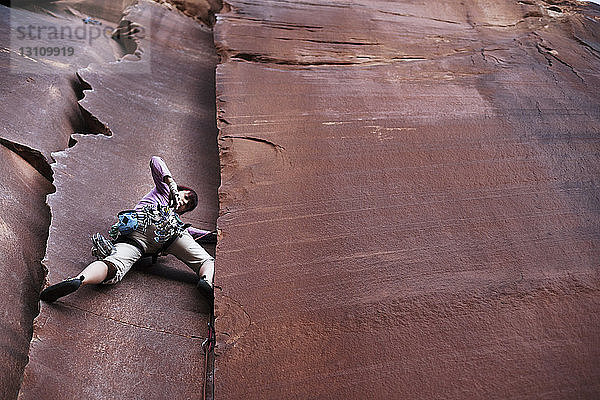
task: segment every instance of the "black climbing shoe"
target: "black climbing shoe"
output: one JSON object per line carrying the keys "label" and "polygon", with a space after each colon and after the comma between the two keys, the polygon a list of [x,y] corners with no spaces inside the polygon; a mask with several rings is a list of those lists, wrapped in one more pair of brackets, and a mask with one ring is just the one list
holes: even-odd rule
{"label": "black climbing shoe", "polygon": [[203,297],[205,297],[209,303],[210,306],[212,307],[214,303],[214,289],[205,279],[201,278],[198,282],[197,284],[197,288]]}
{"label": "black climbing shoe", "polygon": [[216,244],[217,242],[217,231],[212,231],[196,239],[195,239],[197,243],[202,244]]}
{"label": "black climbing shoe", "polygon": [[56,284],[50,286],[43,290],[40,295],[40,300],[50,303],[55,301],[59,298],[72,293],[76,291],[81,285],[83,281],[84,277],[80,276],[75,278],[70,278]]}

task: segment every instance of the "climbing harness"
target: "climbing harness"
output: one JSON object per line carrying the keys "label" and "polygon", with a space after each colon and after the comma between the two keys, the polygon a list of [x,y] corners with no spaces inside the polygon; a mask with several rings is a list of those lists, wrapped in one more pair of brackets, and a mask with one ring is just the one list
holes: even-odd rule
{"label": "climbing harness", "polygon": [[[154,253],[149,253],[150,256],[152,256],[152,262],[154,265],[157,261],[157,259],[161,254],[164,255],[166,251],[171,245],[175,240],[181,236],[181,234],[175,234],[165,242],[164,243],[159,250],[158,250]],[[188,224],[185,224],[183,229],[188,229],[186,228],[192,225]]]}
{"label": "climbing harness", "polygon": [[186,227],[179,217],[169,206],[164,205],[146,206],[139,210],[130,210],[122,211],[117,215],[118,221],[110,228],[109,235],[114,241],[121,235],[127,235],[135,231],[145,234],[146,230],[151,224],[155,224],[155,235],[154,239],[156,243],[163,244],[174,236],[181,233]]}
{"label": "climbing harness", "polygon": [[[155,206],[145,206],[139,210],[127,210],[119,212],[117,216],[117,222],[110,227],[109,234],[111,240],[106,239],[99,233],[92,235],[92,253],[99,261],[111,255],[116,251],[114,244],[119,243],[127,243],[139,249],[142,254],[152,256],[152,264],[156,263],[157,259],[191,224],[184,224],[176,213],[169,207],[165,205],[159,205]],[[137,240],[129,236],[135,231],[145,234],[147,228],[154,223],[155,230],[153,240],[162,246],[154,253],[147,253],[143,245]]]}

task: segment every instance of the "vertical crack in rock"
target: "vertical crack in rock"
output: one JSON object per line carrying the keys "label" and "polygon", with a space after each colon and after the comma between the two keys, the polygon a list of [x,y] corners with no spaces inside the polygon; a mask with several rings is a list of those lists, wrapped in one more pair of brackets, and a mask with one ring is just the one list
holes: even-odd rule
{"label": "vertical crack in rock", "polygon": [[[51,163],[42,155],[40,151],[0,138],[0,143],[16,153],[35,168],[36,170],[50,182],[53,183],[53,172]],[[109,136],[112,135],[108,127],[99,121],[79,104],[83,119],[83,123],[80,127],[78,134],[101,134]],[[76,93],[79,100],[84,98],[84,90],[92,90],[91,86],[82,80],[80,76],[77,74],[79,84],[73,86],[74,92]],[[56,186],[52,183],[51,190],[47,193],[45,205],[49,215],[48,225],[46,227],[46,238],[48,238],[48,231],[52,222],[52,209],[48,203],[48,196],[56,192]],[[46,282],[48,270],[42,259],[39,264],[43,272],[44,277],[42,282]],[[69,142],[69,148],[74,146],[77,142],[71,134]],[[24,369],[30,361],[28,357]],[[33,331],[30,340],[34,340]],[[42,288],[37,288],[38,292]],[[38,309],[36,314],[40,312]],[[59,151],[54,153],[61,153]]]}
{"label": "vertical crack in rock", "polygon": [[[81,134],[98,133],[113,137],[107,139],[72,136],[69,142],[69,147],[76,147],[52,153],[58,159],[62,159],[54,165],[55,178],[61,185],[59,189],[60,193],[55,193],[51,200],[51,206],[56,207],[66,197],[72,196],[69,178],[75,175],[79,175],[80,171],[66,170],[76,165],[85,172],[89,170],[80,162],[84,154],[89,154],[91,148],[97,144],[102,148],[98,152],[106,155],[106,140],[110,141],[113,147],[118,149],[126,148],[127,144],[139,139],[147,145],[136,147],[137,152],[145,156],[149,151],[153,156],[158,149],[165,152],[166,159],[183,161],[186,165],[196,168],[204,168],[205,160],[211,158],[204,156],[199,158],[197,152],[184,151],[183,158],[180,150],[175,144],[178,140],[192,143],[202,149],[206,147],[207,141],[203,132],[189,134],[194,128],[204,130],[210,133],[211,124],[202,116],[204,111],[212,108],[200,102],[200,113],[192,112],[192,106],[197,104],[198,94],[212,93],[205,87],[208,82],[212,82],[213,76],[209,79],[198,79],[191,84],[187,78],[198,76],[198,72],[203,72],[207,65],[211,66],[213,74],[216,59],[212,45],[212,35],[210,41],[213,54],[208,54],[204,46],[206,30],[185,25],[182,29],[181,13],[172,13],[171,17],[175,15],[176,26],[169,18],[160,19],[162,31],[159,30],[161,41],[157,48],[162,47],[163,58],[157,56],[156,63],[161,68],[171,68],[163,62],[169,57],[175,57],[178,61],[176,69],[168,74],[159,74],[166,77],[176,76],[176,78],[163,80],[153,75],[159,82],[149,81],[145,87],[139,87],[140,82],[133,82],[132,91],[138,90],[139,99],[131,104],[132,108],[149,104],[158,107],[172,104],[173,108],[167,106],[164,111],[171,116],[167,118],[153,118],[153,124],[161,127],[149,130],[156,136],[149,140],[144,129],[124,126],[128,123],[120,118],[106,118],[106,113],[103,118],[97,112],[99,108],[111,115],[119,115],[119,110],[106,111],[112,106],[110,100],[104,103],[101,95],[96,93],[86,100],[84,96],[87,91],[93,91],[92,86],[96,86],[96,80],[89,80],[91,84],[85,81],[88,77],[107,77],[121,66],[127,71],[131,71],[132,66],[131,62],[135,62],[143,57],[144,53],[141,45],[150,46],[149,42],[138,40],[143,38],[137,36],[142,30],[143,26],[137,24],[138,20],[132,17],[126,12],[113,37],[121,41],[122,48],[128,53],[122,58],[124,62],[108,67],[104,70],[100,70],[95,64],[87,68],[78,69],[76,91],[81,113],[85,122],[83,127],[74,133]],[[37,363],[30,363],[26,377],[27,382],[22,385],[21,392],[22,397],[33,396],[40,386],[33,383],[42,378],[47,371],[42,366],[41,371],[39,362],[45,360],[45,350],[43,342],[49,343],[56,338],[48,330],[60,317],[50,312],[51,318],[40,322],[42,328],[38,329],[38,333],[45,333],[45,337],[40,336],[40,340],[35,341],[36,345],[32,346]],[[198,339],[197,335],[179,333],[175,330],[166,330],[161,328],[147,327],[142,324],[130,322],[127,318],[112,317],[107,313],[98,313],[102,318],[125,326],[129,329],[146,329],[153,338],[162,332],[172,333],[174,343],[182,343],[182,339]],[[202,169],[200,175],[208,176],[205,183],[202,179],[195,178],[200,174],[196,171],[183,171],[182,179],[198,181],[210,188],[212,176]],[[146,2],[138,2],[143,5],[137,11],[140,15],[149,16],[143,12],[150,10],[153,19],[156,12],[156,18],[164,17],[166,6],[160,10],[156,10],[159,6],[150,7]],[[195,382],[182,388],[177,377],[171,389],[176,393],[189,392],[191,388],[196,388],[199,375],[195,374],[191,377]],[[190,323],[187,319],[193,316],[198,319],[197,310],[193,307],[186,305],[184,310],[178,310],[184,314],[180,319],[188,324],[191,331],[195,325]],[[180,58],[187,54],[182,51],[173,51],[173,47],[193,49],[192,57],[195,63],[185,66],[180,63]],[[55,274],[58,267],[52,262],[56,261],[56,253],[49,256],[47,248],[45,260]],[[185,292],[190,287],[179,287],[176,282],[167,282],[170,290]],[[183,41],[173,46],[173,38],[168,34],[173,31],[182,35]],[[188,350],[182,359],[191,360],[199,347],[195,345],[193,351]],[[54,223],[65,216],[59,210],[55,209],[56,214],[52,217]],[[152,90],[163,90],[167,92],[165,97],[153,96]],[[210,202],[203,206],[208,210],[198,210],[203,214],[210,215]],[[187,82],[186,90],[171,90],[178,89],[177,85],[182,82]],[[186,365],[195,371],[199,371],[201,363],[197,365]],[[133,333],[131,340],[146,334]],[[159,324],[164,322],[167,317],[160,315]],[[58,351],[57,357],[64,355],[54,347],[51,352]],[[170,131],[169,137],[159,134],[165,131]],[[179,348],[172,351],[177,354],[185,349]],[[179,376],[178,368],[175,367],[173,375]],[[110,153],[119,162],[119,155]],[[52,252],[56,250],[57,243],[53,243]],[[158,54],[158,50],[153,47],[153,55]],[[197,295],[194,290],[193,300],[197,300]],[[54,236],[52,241],[62,240]],[[131,319],[140,320],[136,317],[127,316]],[[118,136],[112,136],[112,132],[117,132]],[[203,187],[204,195],[209,191]],[[135,118],[128,118],[131,124]],[[168,149],[160,147],[168,144]],[[183,328],[178,323],[173,326]],[[153,147],[154,142],[161,144]],[[134,273],[130,280],[135,280]],[[91,388],[80,388],[85,391]],[[82,371],[83,375],[90,371]],[[107,392],[114,389],[106,388]],[[172,164],[175,169],[178,164]],[[188,328],[182,330],[188,333]],[[202,217],[203,221],[210,220]],[[71,379],[70,375],[64,379]],[[214,104],[214,95],[211,99]],[[54,229],[61,228],[55,225]],[[148,109],[143,108],[142,113]],[[141,112],[136,110],[138,116]],[[174,86],[171,81],[176,81]],[[138,189],[137,185],[132,190]],[[65,273],[61,268],[60,273]],[[104,85],[109,84],[105,80]],[[118,76],[115,81],[119,82]],[[88,100],[93,97],[93,101]],[[214,114],[212,120],[214,124]],[[79,144],[75,146],[78,140]],[[156,279],[153,284],[157,283]]]}
{"label": "vertical crack in rock", "polygon": [[[70,75],[59,68],[46,81],[43,74],[34,75],[25,70],[10,74],[15,78],[7,80],[17,85],[8,88],[6,95],[9,99],[15,89],[24,91],[20,99],[5,110],[8,114],[21,105],[20,111],[26,113],[36,111],[35,116],[49,114],[48,125],[39,123],[40,119],[29,120],[25,117],[8,118],[5,127],[6,137],[0,137],[0,145],[14,153],[41,175],[40,180],[26,169],[16,168],[8,173],[4,183],[24,185],[32,195],[40,194],[40,205],[28,204],[26,200],[20,200],[20,205],[36,208],[27,214],[36,219],[34,223],[22,217],[22,225],[27,227],[24,232],[11,231],[11,215],[4,215],[0,222],[0,236],[2,240],[21,238],[24,245],[20,252],[14,243],[7,243],[8,248],[16,248],[14,262],[23,259],[26,265],[22,282],[15,280],[17,287],[21,285],[28,290],[19,290],[20,301],[11,301],[24,307],[23,315],[13,314],[10,318],[19,318],[19,324],[24,328],[31,327],[30,331],[21,337],[3,338],[12,358],[17,359],[20,349],[10,349],[14,340],[22,339],[31,347],[33,328],[32,322],[39,312],[38,295],[47,274],[47,268],[41,260],[44,250],[35,260],[31,259],[37,239],[47,247],[48,234],[52,219],[52,211],[48,203],[49,195],[56,192],[52,166],[55,162],[53,154],[65,150],[56,143],[65,143],[70,148],[78,142],[72,135],[111,135],[110,130],[78,102],[85,97],[84,91],[93,90],[77,73]],[[22,384],[23,372],[30,360],[25,350],[23,365],[8,365],[0,378],[0,394],[13,384],[3,379],[18,375],[18,380],[14,378],[15,390]],[[76,48],[97,59],[111,57],[113,53],[103,43],[97,50],[83,46]],[[54,23],[34,12],[13,9],[30,24]],[[122,56],[133,50],[125,45],[135,39],[130,35],[113,38],[124,42]],[[3,40],[8,37],[8,29],[6,25],[2,27]],[[3,19],[11,12],[5,8],[1,11]],[[3,63],[2,68],[19,68],[19,64],[9,66]],[[36,238],[27,243],[27,235],[34,234]],[[7,168],[14,160],[9,158],[4,160]],[[53,107],[45,108],[51,104],[52,99],[57,99]],[[8,291],[6,299],[11,299],[14,294]],[[60,138],[69,137],[67,144]],[[28,107],[35,106],[42,108],[33,110]],[[9,60],[4,53],[2,61]],[[48,13],[55,18],[59,18],[56,14]],[[73,64],[79,65],[80,57]],[[20,211],[9,213],[18,215]],[[35,96],[44,95],[44,99]],[[77,104],[71,103],[74,98]]]}
{"label": "vertical crack in rock", "polygon": [[[49,215],[48,224],[45,228],[45,237],[48,238],[48,232],[52,219],[52,211],[47,202],[48,195],[56,192],[56,187],[52,184],[53,180],[53,172],[51,162],[38,150],[0,137],[0,144],[16,154],[29,164],[47,180],[51,183],[51,189],[46,194],[46,200],[44,207],[47,211]],[[86,134],[101,134],[110,136],[112,134],[106,125],[103,124],[79,104],[82,118],[82,123],[77,123],[77,131],[71,133]],[[91,86],[85,82],[77,74],[78,84],[73,84],[73,89],[80,101],[84,96],[84,90],[92,90]],[[47,269],[42,259],[38,264],[44,276],[42,282],[46,279]],[[75,146],[76,140],[71,136],[69,143],[69,147]],[[35,293],[39,293],[40,287],[36,287]],[[24,367],[28,365],[29,359],[28,357]],[[40,311],[37,309],[36,314]],[[32,339],[31,335],[28,340]],[[36,319],[34,314],[33,319]]]}
{"label": "vertical crack in rock", "polygon": [[[80,77],[79,73],[75,73],[75,76],[70,81],[73,92],[76,96],[78,109],[81,117],[77,119],[71,119],[71,130],[68,145],[68,149],[76,145],[77,141],[73,136],[74,134],[93,135],[99,134],[109,136],[113,135],[110,129],[87,110],[79,102],[85,98],[85,91],[90,91],[94,89]],[[51,189],[46,194],[46,199],[44,206],[49,215],[48,224],[45,228],[45,236],[47,241],[48,235],[48,231],[52,222],[52,210],[48,203],[48,196],[56,192],[56,188],[53,182],[53,175],[52,164],[55,162],[52,156],[50,160],[38,150],[16,142],[0,137],[0,144],[17,154],[34,168],[45,178],[51,183]],[[136,31],[122,32],[122,28],[128,24],[120,24],[120,31],[116,31],[113,37],[124,49],[123,56],[134,53],[137,49],[137,44],[135,35]],[[42,259],[38,264],[43,273],[42,288],[47,277],[48,270]],[[28,356],[20,376],[22,380],[23,373],[29,362]],[[34,333],[33,328],[28,341],[32,342]],[[52,153],[59,153],[67,149],[57,149]],[[33,316],[32,321],[34,320],[39,312],[39,307]],[[36,287],[35,293],[39,293],[40,287]]]}

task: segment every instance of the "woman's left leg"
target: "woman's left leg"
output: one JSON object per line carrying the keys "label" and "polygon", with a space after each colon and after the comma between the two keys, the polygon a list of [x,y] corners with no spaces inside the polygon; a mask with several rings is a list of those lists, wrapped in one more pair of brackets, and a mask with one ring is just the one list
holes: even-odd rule
{"label": "woman's left leg", "polygon": [[186,264],[199,275],[199,277],[207,282],[212,286],[214,279],[214,260],[212,256],[206,252],[202,246],[197,243],[189,233],[186,231],[167,248],[166,252],[173,255]]}

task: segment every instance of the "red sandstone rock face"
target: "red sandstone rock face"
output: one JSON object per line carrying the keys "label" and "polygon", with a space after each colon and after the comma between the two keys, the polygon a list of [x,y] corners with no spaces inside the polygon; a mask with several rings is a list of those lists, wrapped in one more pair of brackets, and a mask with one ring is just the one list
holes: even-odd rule
{"label": "red sandstone rock face", "polygon": [[215,14],[220,11],[223,5],[221,0],[156,0],[160,3],[165,3],[174,5],[178,9],[182,11],[186,15],[200,20],[210,27],[215,23]]}
{"label": "red sandstone rock face", "polygon": [[[77,50],[68,66],[53,63],[52,57],[17,57],[18,48],[10,40],[11,17],[15,26],[47,26],[56,22],[57,18],[48,15],[0,6],[0,40],[3,46],[0,55],[0,77],[2,88],[0,96],[4,111],[0,114],[0,184],[2,213],[0,219],[1,290],[2,294],[0,320],[0,399],[16,399],[27,359],[33,319],[38,311],[38,294],[44,279],[44,272],[40,263],[44,253],[50,216],[45,202],[47,193],[52,193],[50,161],[52,152],[68,147],[70,133],[75,132],[100,133],[93,130],[93,124],[76,103],[80,84],[74,72],[78,68],[86,65],[92,60],[115,60],[115,53],[107,40],[99,39],[93,47],[70,42]],[[41,40],[38,45],[66,45],[63,41],[52,43]],[[48,70],[34,72],[34,65],[45,65]],[[71,21],[82,23],[71,15]]]}
{"label": "red sandstone rock face", "polygon": [[[64,16],[60,19],[53,16],[20,9],[10,9],[1,5],[1,16],[0,37],[5,46],[0,65],[0,77],[2,85],[5,89],[0,94],[0,101],[7,106],[1,116],[2,130],[0,141],[6,146],[15,148],[29,160],[39,171],[50,179],[51,170],[48,165],[52,160],[51,153],[68,147],[70,134],[75,133],[99,133],[86,112],[79,107],[77,100],[81,85],[75,73],[78,68],[85,67],[91,62],[113,62],[120,54],[118,46],[110,37],[101,36],[91,43],[66,39],[49,40],[46,34],[48,27],[79,27],[83,25],[79,18],[71,15]],[[23,57],[19,55],[21,45],[37,49],[50,47],[73,48],[73,56],[60,59],[51,56]],[[13,40],[21,35],[17,31],[20,27],[24,35],[33,39]],[[11,38],[11,23],[15,29]]]}
{"label": "red sandstone rock face", "polygon": [[0,399],[11,399],[16,397],[27,358],[32,326],[31,324],[36,312],[39,289],[44,277],[39,262],[43,255],[49,220],[47,209],[39,204],[44,204],[45,196],[51,189],[51,184],[24,160],[14,153],[0,145],[0,156],[3,171],[0,175],[0,206],[2,210],[0,217],[0,257],[3,261],[0,265],[0,291],[2,295],[2,308],[0,328],[0,364],[2,368],[0,375]]}
{"label": "red sandstone rock face", "polygon": [[[52,167],[56,192],[48,198],[52,217],[44,263],[48,270],[48,281],[53,283],[76,273],[91,260],[89,236],[98,231],[105,233],[119,210],[131,207],[153,186],[148,166],[151,155],[163,156],[178,182],[197,188],[200,199],[198,209],[183,218],[195,226],[209,228],[214,225],[217,211],[216,190],[219,185],[214,97],[214,71],[216,60],[211,31],[189,18],[155,3],[143,1],[125,17],[130,21],[147,28],[145,36],[135,35],[140,45],[140,60],[132,55],[127,60],[109,64],[103,60],[78,71],[87,89],[81,104],[111,136],[74,135],[75,147],[52,154],[56,162]],[[27,367],[19,395],[20,399],[196,398],[202,394],[204,377],[202,342],[206,335],[207,309],[194,287],[196,275],[176,260],[167,257],[152,267],[146,259],[117,286],[84,289],[51,305],[43,304],[37,318]],[[69,140],[69,123],[55,129],[65,137],[36,140],[35,133],[30,139],[30,147],[47,153],[66,148]],[[50,191],[48,181],[44,186],[28,176],[26,180],[36,183],[36,188],[16,191],[14,196],[31,195],[31,201]],[[7,399],[16,396],[20,371],[15,370],[14,376],[2,375],[17,382]],[[23,277],[9,282],[10,290],[23,286]],[[63,104],[56,107],[58,116],[68,115]],[[76,91],[72,91],[72,98],[61,99],[66,105],[76,100]],[[16,339],[26,342],[27,332],[18,332]],[[17,364],[1,356],[0,361],[9,367]],[[18,366],[23,367],[25,353],[21,350]],[[28,294],[37,297],[38,278],[37,285]],[[43,233],[37,232],[36,240],[45,240]],[[47,213],[44,202],[37,206]],[[16,91],[15,98],[24,93]],[[39,81],[48,84],[43,76]]]}
{"label": "red sandstone rock face", "polygon": [[217,67],[217,93],[222,172],[220,229],[224,232],[217,249],[217,282],[223,289],[216,303],[218,340],[216,396],[224,398],[298,399],[485,398],[598,398],[600,370],[598,183],[600,126],[598,8],[567,2],[470,1],[460,2],[230,2],[231,12],[219,15],[214,36],[224,62]]}
{"label": "red sandstone rock face", "polygon": [[[310,2],[234,3],[232,12],[222,16],[217,31],[223,59],[218,78],[223,185],[220,191],[222,236],[217,263],[219,352],[217,397],[236,398],[578,398],[598,398],[598,96],[598,12],[568,3],[470,1],[456,4]],[[145,3],[131,18],[142,23],[146,11],[156,10],[152,41],[140,55],[152,58],[152,75],[139,75],[144,64],[128,61],[106,66],[115,49],[80,75],[93,87],[81,104],[111,129],[113,138],[77,136],[77,146],[55,156],[56,193],[50,200],[53,218],[46,258],[51,282],[77,272],[89,259],[89,234],[109,226],[113,212],[130,205],[151,186],[146,158],[161,153],[181,181],[201,186],[204,204],[188,221],[207,228],[215,218],[216,156],[210,149],[214,144],[214,58],[209,32],[162,8]],[[41,310],[20,398],[198,398],[202,390],[201,341],[204,335],[204,304],[194,295],[192,274],[175,261],[152,267],[142,265],[115,288],[88,289]],[[40,201],[50,189],[47,181],[14,154],[0,147],[3,172],[2,256],[7,266],[2,292],[6,293],[5,352],[0,354],[2,399],[16,394],[39,275],[31,269],[41,255],[48,216]],[[71,131],[94,133],[88,120],[74,104],[73,74],[32,81],[3,74],[6,84],[1,98],[19,112],[37,105],[53,119],[18,112],[2,113],[3,142],[31,161],[66,147]],[[48,99],[58,89],[58,104]],[[126,185],[128,179],[147,186]]]}

